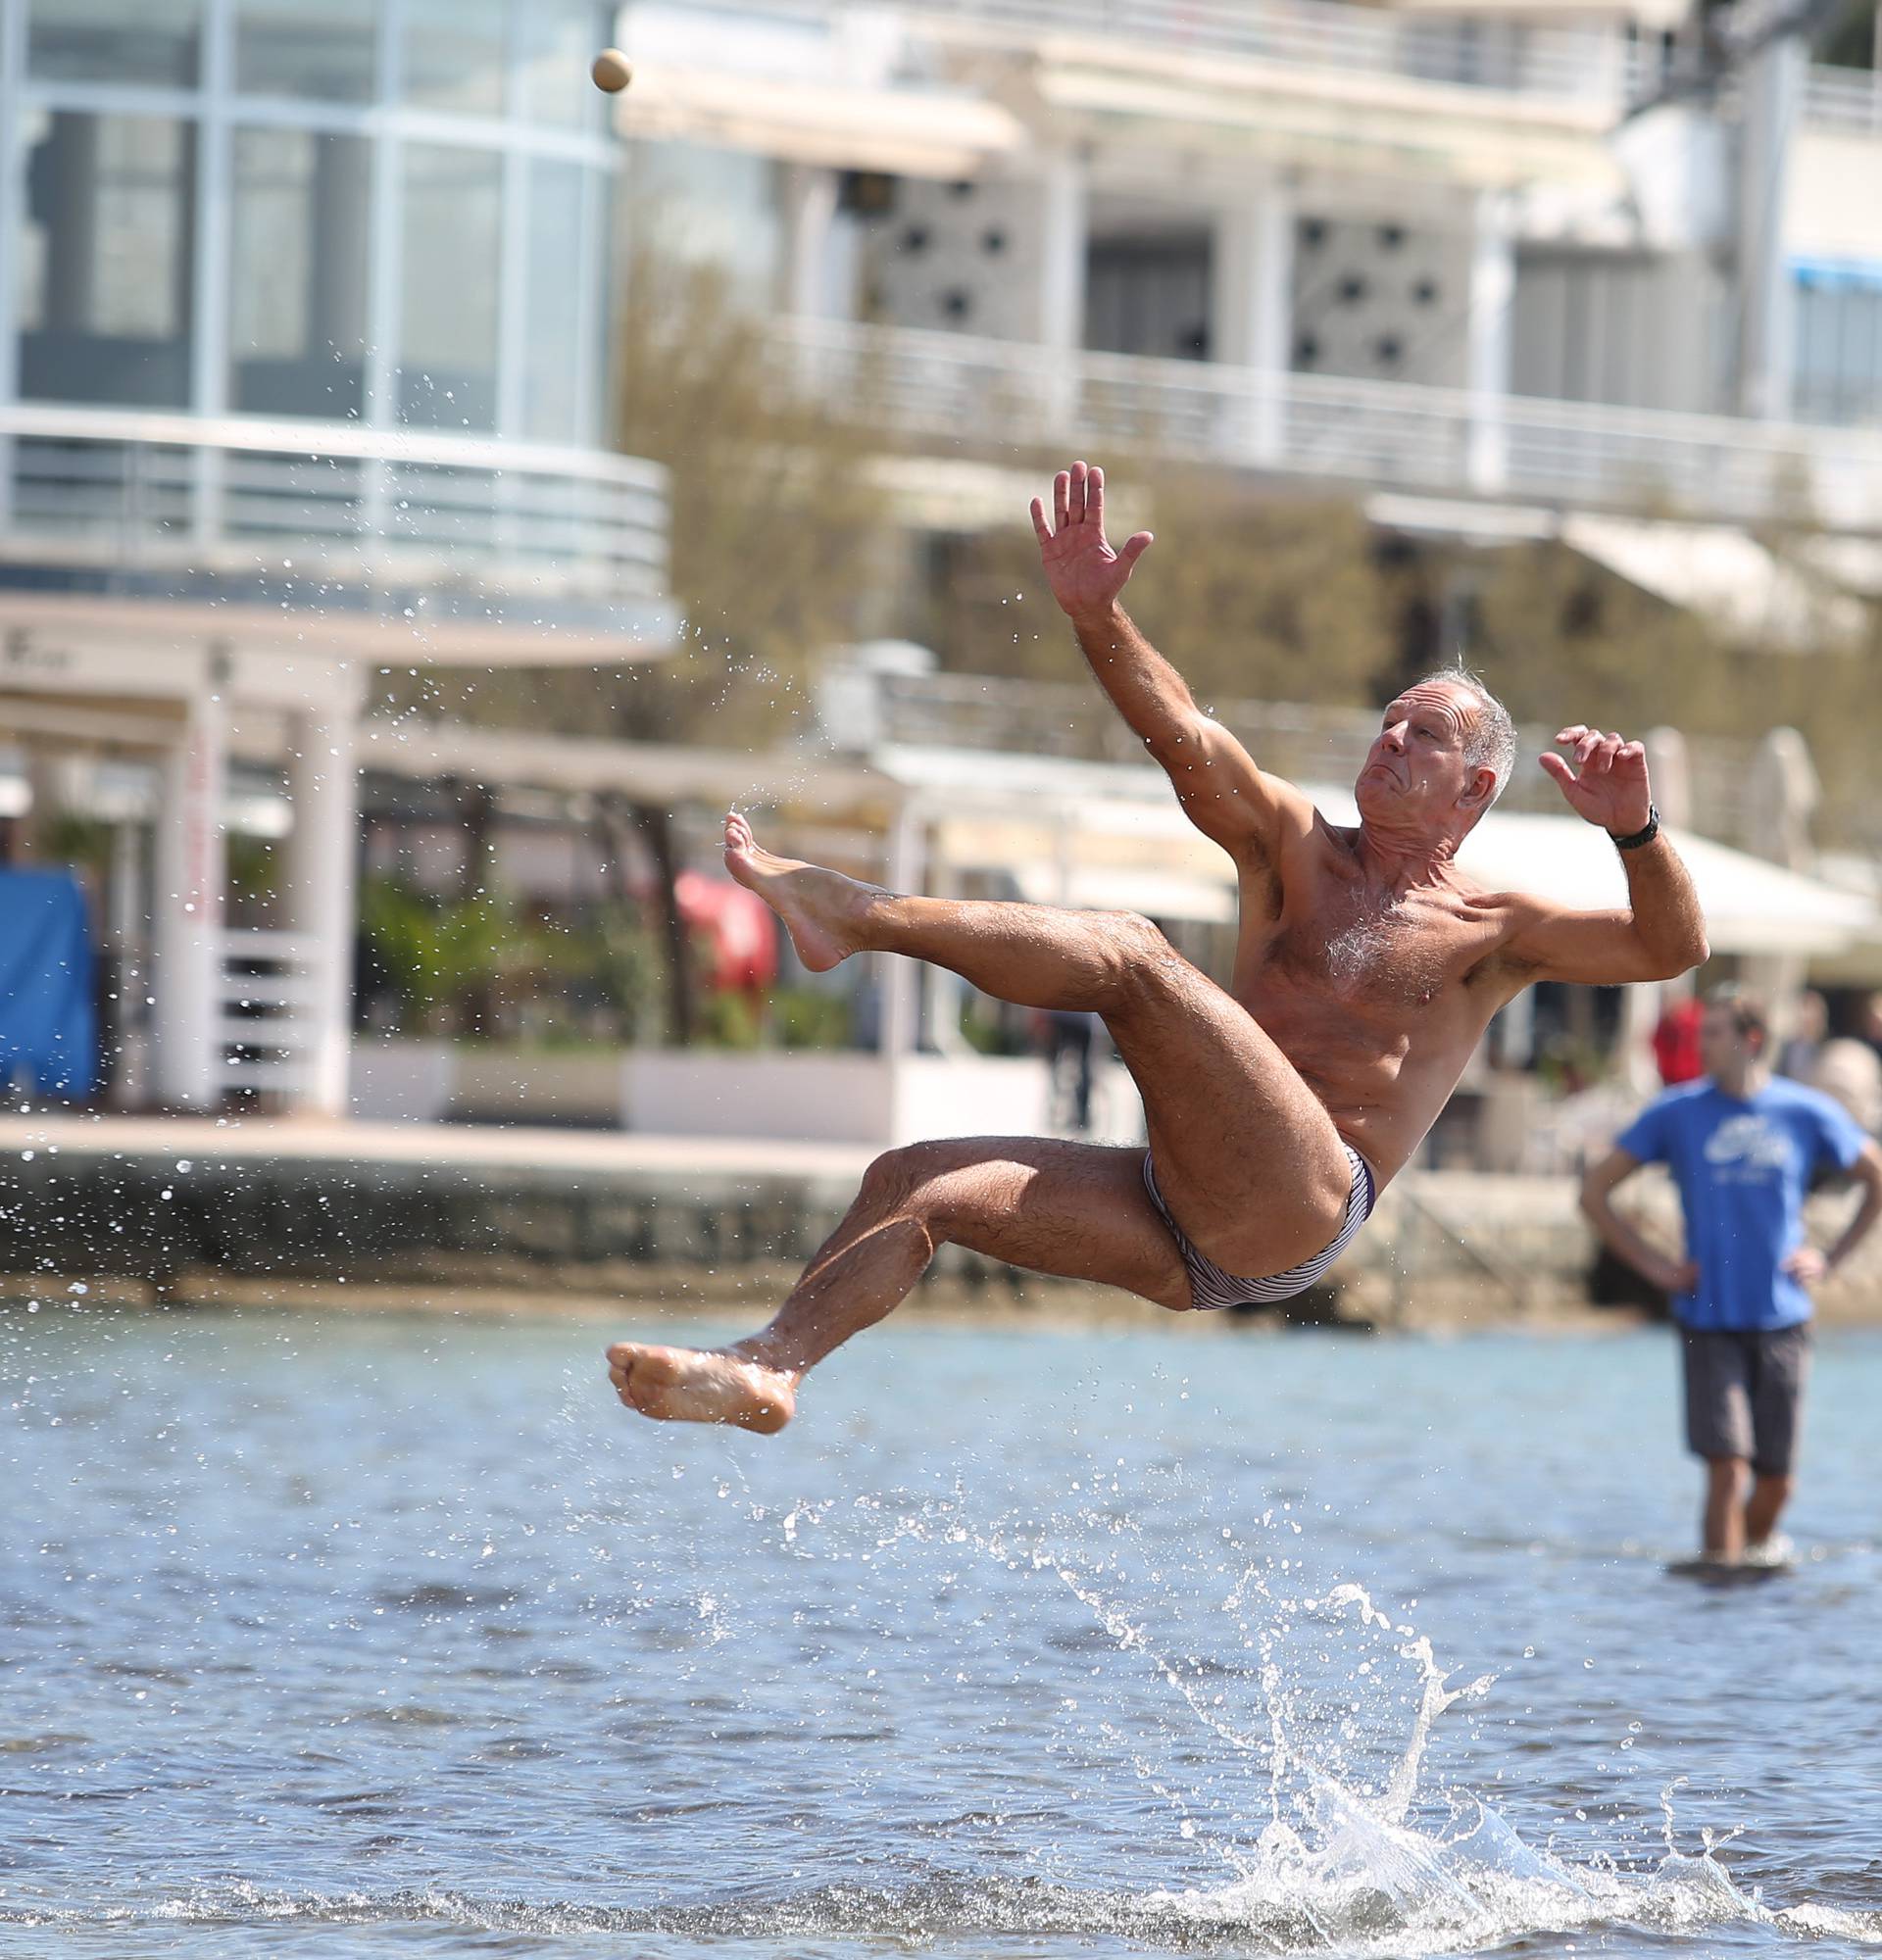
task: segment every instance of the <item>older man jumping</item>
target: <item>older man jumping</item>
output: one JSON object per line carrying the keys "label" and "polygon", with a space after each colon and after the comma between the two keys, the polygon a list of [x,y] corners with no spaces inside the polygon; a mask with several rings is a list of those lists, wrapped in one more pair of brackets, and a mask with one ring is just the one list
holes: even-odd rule
{"label": "older man jumping", "polygon": [[607,1355],[619,1399],[644,1415],[776,1430],[790,1420],[807,1370],[904,1299],[943,1242],[1052,1275],[1106,1282],[1174,1309],[1280,1299],[1309,1288],[1349,1242],[1436,1118],[1495,1011],[1537,979],[1608,984],[1672,977],[1708,956],[1697,894],[1654,811],[1642,746],[1577,723],[1540,760],[1575,811],[1612,836],[1628,880],[1625,909],[1573,911],[1527,894],[1485,891],[1455,866],[1457,848],[1501,793],[1515,760],[1511,717],[1474,676],[1445,671],[1415,683],[1388,706],[1356,785],[1360,826],[1336,827],[1200,710],[1178,674],[1145,642],[1118,602],[1150,534],[1112,550],[1104,531],[1102,471],[1079,464],[1055,478],[1053,514],[1032,503],[1046,575],[1100,684],[1171,780],[1187,815],[1236,862],[1242,923],[1227,991],[1179,956],[1149,920],[1131,914],[899,895],[762,850],[742,816],[726,821],[727,869],[778,912],[807,967],[823,971],[858,952],[893,952],[947,966],[984,992],[1023,1005],[1099,1012],[1143,1096],[1149,1152],[1044,1139],[954,1139],[892,1150],[871,1164],[853,1206],[766,1330],[720,1350],[619,1343]]}

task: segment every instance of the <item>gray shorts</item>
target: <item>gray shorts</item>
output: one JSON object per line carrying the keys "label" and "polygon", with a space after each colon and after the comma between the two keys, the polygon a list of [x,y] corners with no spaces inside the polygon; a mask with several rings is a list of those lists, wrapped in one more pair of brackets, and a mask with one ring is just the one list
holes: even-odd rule
{"label": "gray shorts", "polygon": [[1801,1410],[1811,1351],[1811,1327],[1808,1322],[1771,1330],[1682,1330],[1688,1446],[1699,1457],[1748,1460],[1758,1475],[1787,1476],[1794,1466],[1801,1425]]}

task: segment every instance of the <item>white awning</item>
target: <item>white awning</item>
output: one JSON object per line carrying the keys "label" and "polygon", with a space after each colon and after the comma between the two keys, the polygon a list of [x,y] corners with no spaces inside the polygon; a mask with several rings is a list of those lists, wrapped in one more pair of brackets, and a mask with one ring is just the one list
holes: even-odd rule
{"label": "white awning", "polygon": [[672,66],[637,65],[633,84],[621,97],[617,121],[621,134],[749,151],[801,164],[945,179],[972,176],[992,158],[1016,150],[1029,141],[1022,123],[997,104],[972,96],[929,89],[852,87]]}
{"label": "white awning", "polygon": [[1852,640],[1863,630],[1866,618],[1860,603],[1801,574],[1745,532],[1731,527],[1575,514],[1564,516],[1560,534],[1563,543],[1644,590],[1709,618],[1738,636],[1783,647],[1808,647],[1827,639]]}
{"label": "white awning", "polygon": [[[1806,956],[1838,953],[1857,943],[1882,940],[1882,916],[1870,901],[1687,831],[1669,831],[1697,888],[1711,949],[1720,954],[1793,953]],[[1459,855],[1459,866],[1491,889],[1533,893],[1577,909],[1599,909],[1627,904],[1623,863],[1603,832],[1573,815],[1493,811],[1466,840]],[[1317,788],[1310,792],[1332,823],[1351,824],[1358,820],[1351,791]]]}

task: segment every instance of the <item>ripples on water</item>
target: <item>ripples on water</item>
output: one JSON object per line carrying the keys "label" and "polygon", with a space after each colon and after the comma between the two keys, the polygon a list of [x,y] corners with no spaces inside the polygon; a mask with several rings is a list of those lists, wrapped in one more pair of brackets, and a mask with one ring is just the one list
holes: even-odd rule
{"label": "ripples on water", "polygon": [[64,1308],[0,1314],[9,1524],[0,1610],[0,1953],[418,1952],[849,1955],[1200,1952],[1830,1952],[1882,1943],[1870,1415],[1882,1391],[1882,1342],[1826,1342],[1796,1535],[1819,1553],[1796,1579],[1716,1593],[1662,1577],[1659,1561],[1687,1547],[1697,1485],[1676,1447],[1671,1348],[1660,1339],[1427,1343],[1128,1337],[883,1329],[829,1364],[782,1439],[659,1428],[624,1416],[606,1392],[593,1329],[264,1315],[118,1315]]}

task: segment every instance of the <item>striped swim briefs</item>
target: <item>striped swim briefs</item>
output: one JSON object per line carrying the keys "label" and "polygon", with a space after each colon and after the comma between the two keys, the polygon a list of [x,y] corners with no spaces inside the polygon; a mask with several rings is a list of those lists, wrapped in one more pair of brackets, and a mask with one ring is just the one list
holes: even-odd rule
{"label": "striped swim briefs", "polygon": [[1370,1168],[1358,1152],[1346,1145],[1352,1177],[1344,1221],[1330,1244],[1314,1256],[1286,1272],[1264,1277],[1236,1276],[1223,1271],[1193,1246],[1171,1215],[1157,1185],[1150,1153],[1144,1156],[1143,1175],[1148,1194],[1181,1250],[1190,1281],[1193,1308],[1206,1309],[1278,1302],[1297,1296],[1315,1284],[1365,1223],[1376,1201],[1376,1185]]}

